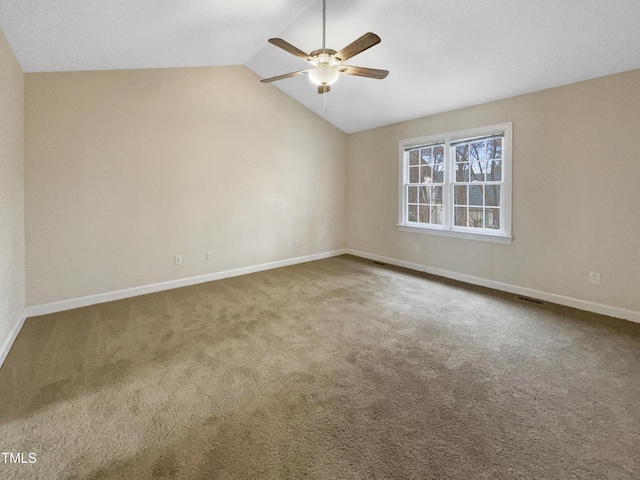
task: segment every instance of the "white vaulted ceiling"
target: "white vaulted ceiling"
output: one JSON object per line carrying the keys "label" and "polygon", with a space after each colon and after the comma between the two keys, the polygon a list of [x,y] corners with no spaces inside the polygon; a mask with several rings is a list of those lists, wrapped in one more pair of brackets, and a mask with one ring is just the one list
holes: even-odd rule
{"label": "white vaulted ceiling", "polygon": [[[640,2],[633,0],[327,0],[327,47],[338,50],[369,30],[382,37],[382,43],[346,62],[351,65],[391,70],[386,80],[341,76],[328,95],[325,113],[322,98],[304,75],[262,86],[279,88],[347,133],[624,71],[640,67]],[[35,72],[227,65],[245,65],[263,78],[306,68],[305,62],[267,43],[267,38],[280,37],[307,52],[321,47],[321,0],[0,0],[0,26],[25,72]]]}

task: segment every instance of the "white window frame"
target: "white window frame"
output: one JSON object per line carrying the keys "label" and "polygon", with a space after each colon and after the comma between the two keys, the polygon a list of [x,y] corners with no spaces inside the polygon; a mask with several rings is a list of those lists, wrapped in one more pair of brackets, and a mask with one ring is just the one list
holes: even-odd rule
{"label": "white window frame", "polygon": [[[506,244],[512,244],[512,122],[491,125],[402,140],[399,143],[399,152],[398,227],[400,231]],[[500,230],[480,229],[469,227],[462,227],[453,225],[455,160],[452,144],[464,139],[495,135],[503,133],[502,162],[502,177],[500,203]],[[407,149],[413,147],[442,142],[445,146],[445,179],[443,189],[443,225],[425,224],[416,225],[407,221],[407,191],[405,187],[408,171]]]}

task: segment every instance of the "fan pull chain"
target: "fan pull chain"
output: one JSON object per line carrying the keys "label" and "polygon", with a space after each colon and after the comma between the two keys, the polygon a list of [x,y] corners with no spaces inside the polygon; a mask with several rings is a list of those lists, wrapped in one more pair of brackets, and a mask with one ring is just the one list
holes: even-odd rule
{"label": "fan pull chain", "polygon": [[328,94],[326,93],[322,95],[323,99],[323,109],[325,113],[328,112]]}

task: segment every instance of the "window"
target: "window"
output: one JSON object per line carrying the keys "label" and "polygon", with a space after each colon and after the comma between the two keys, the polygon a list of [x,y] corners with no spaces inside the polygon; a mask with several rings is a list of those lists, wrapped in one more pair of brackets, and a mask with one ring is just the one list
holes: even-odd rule
{"label": "window", "polygon": [[399,226],[402,231],[416,232],[504,243],[511,243],[511,150],[512,123],[496,125],[400,141],[400,193]]}

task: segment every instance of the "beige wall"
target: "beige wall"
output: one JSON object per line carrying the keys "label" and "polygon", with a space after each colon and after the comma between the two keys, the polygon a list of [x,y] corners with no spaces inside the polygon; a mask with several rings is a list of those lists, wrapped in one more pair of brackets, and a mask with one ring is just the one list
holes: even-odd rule
{"label": "beige wall", "polygon": [[[26,163],[27,305],[36,305],[334,250],[346,247],[345,211],[346,135],[270,85],[260,84],[257,76],[244,67],[203,68],[26,74]],[[183,254],[183,266],[173,266],[174,254]],[[206,262],[205,251],[214,251],[214,260]]]}
{"label": "beige wall", "polygon": [[[516,286],[640,312],[640,70],[620,74],[424,118],[350,135],[348,141],[348,246],[353,249]],[[513,244],[504,245],[400,232],[396,228],[398,207],[398,140],[504,122],[513,121]],[[588,271],[601,272],[601,284],[596,286],[588,283]],[[413,243],[419,244],[420,253],[413,253]]]}
{"label": "beige wall", "polygon": [[25,257],[24,222],[24,75],[2,33],[0,31],[0,356],[3,354],[24,310],[25,304]]}
{"label": "beige wall", "polygon": [[[640,71],[634,71],[349,135],[343,134],[273,87],[260,84],[256,76],[243,67],[40,74],[26,74],[26,141],[27,304],[35,305],[344,248],[386,256],[459,274],[639,312],[640,258],[638,252],[640,188]],[[513,171],[513,245],[504,245],[398,232],[397,228],[398,140],[508,121],[514,122]],[[588,271],[601,272],[601,285],[588,284]],[[184,266],[173,266],[174,254],[184,255]],[[214,261],[205,261],[205,250],[215,251]],[[420,244],[420,252],[413,253],[413,243]]]}

